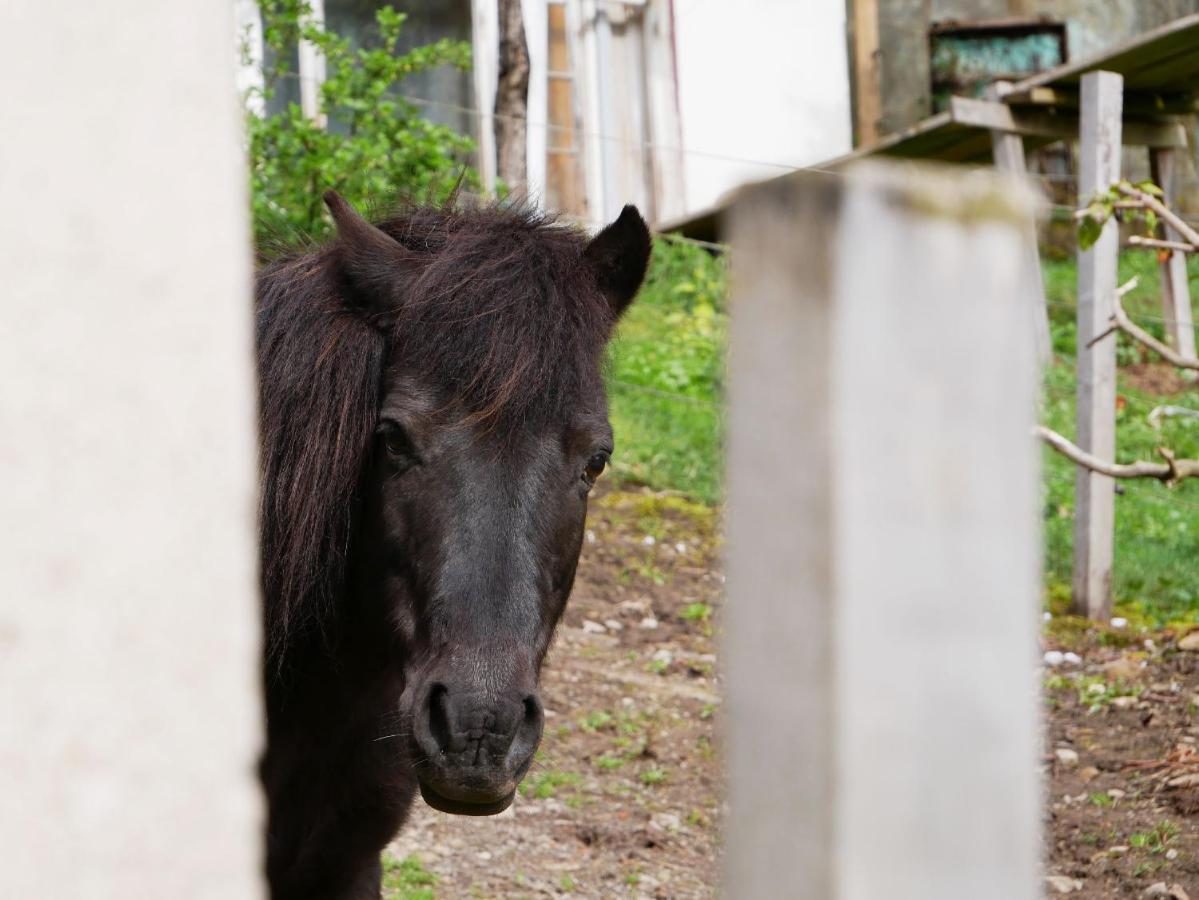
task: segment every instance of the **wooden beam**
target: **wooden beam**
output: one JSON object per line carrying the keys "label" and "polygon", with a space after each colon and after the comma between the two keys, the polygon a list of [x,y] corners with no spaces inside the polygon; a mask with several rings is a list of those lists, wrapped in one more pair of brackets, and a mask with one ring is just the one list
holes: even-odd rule
{"label": "wooden beam", "polygon": [[[1111,326],[1117,285],[1119,226],[1113,217],[1104,225],[1100,237],[1090,249],[1078,251],[1077,356],[1077,445],[1100,459],[1115,460],[1116,341],[1093,341]],[[1111,616],[1115,483],[1108,477],[1080,467],[1076,474],[1075,512],[1073,546],[1073,603],[1076,613],[1104,622]],[[1083,199],[1109,187],[1121,177],[1122,76],[1107,71],[1083,75],[1079,159],[1078,195]]]}
{"label": "wooden beam", "polygon": [[[1048,312],[1042,275],[1035,220],[1031,215],[1024,229],[1023,275],[1020,299],[1026,306],[1040,364],[1045,365],[1050,361],[1052,350]],[[1020,135],[1007,131],[990,131],[993,161],[996,169],[1025,181],[1028,179],[1023,139]],[[988,100],[999,102],[1011,88],[1010,82],[993,83],[988,89]]]}
{"label": "wooden beam", "polygon": [[1031,198],[1005,177],[876,162],[854,169],[845,180],[806,172],[745,190],[735,198],[731,213],[734,279],[730,388],[730,557],[726,655],[731,812],[727,821],[724,894],[730,897],[853,900],[869,898],[1028,900],[1041,897],[1035,637],[1039,606],[1037,445],[1030,438],[1037,381],[1026,315],[1010,299],[1018,291]]}
{"label": "wooden beam", "polygon": [[[1125,93],[1124,116],[1135,115],[1157,116],[1164,115],[1189,115],[1199,111],[1199,102],[1193,94],[1167,94],[1151,92]],[[1011,106],[1035,106],[1077,111],[1081,103],[1078,90],[1068,87],[1034,86],[1021,91],[1014,90],[1003,97],[1004,102]]]}
{"label": "wooden beam", "polygon": [[[1020,108],[1013,108],[1004,103],[963,97],[952,97],[950,111],[954,123],[997,131],[1004,131],[1024,136],[1071,140],[1078,134],[1079,118],[1064,110],[1060,111]],[[1186,127],[1179,120],[1162,117],[1154,119],[1136,119],[1125,122],[1122,133],[1124,143],[1131,146],[1143,146],[1165,148],[1184,148],[1188,145]]]}

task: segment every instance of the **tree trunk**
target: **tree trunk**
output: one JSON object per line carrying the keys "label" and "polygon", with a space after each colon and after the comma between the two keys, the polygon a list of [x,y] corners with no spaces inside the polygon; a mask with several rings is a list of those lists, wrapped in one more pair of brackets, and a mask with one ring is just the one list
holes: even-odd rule
{"label": "tree trunk", "polygon": [[497,173],[512,193],[523,194],[527,186],[526,150],[526,134],[530,64],[521,9],[521,0],[498,0],[500,32],[498,78],[495,107],[495,125],[497,156]]}

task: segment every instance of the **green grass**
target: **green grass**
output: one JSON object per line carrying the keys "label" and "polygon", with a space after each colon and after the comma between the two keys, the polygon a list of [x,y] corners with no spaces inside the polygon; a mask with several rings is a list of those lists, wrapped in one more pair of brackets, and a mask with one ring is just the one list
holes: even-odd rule
{"label": "green grass", "polygon": [[[1193,564],[1199,549],[1199,482],[1189,481],[1170,489],[1155,481],[1123,481],[1116,502],[1114,596],[1119,610],[1152,626],[1194,619],[1199,609],[1199,568]],[[1146,418],[1154,406],[1168,404],[1199,408],[1199,390],[1167,398],[1148,395],[1130,384],[1126,366],[1154,358],[1120,336],[1118,394],[1122,402],[1117,412],[1117,461],[1158,460],[1157,447],[1167,445],[1182,457],[1199,457],[1199,421],[1166,417],[1160,431],[1151,426]],[[1075,331],[1074,318],[1076,271],[1073,262],[1045,261],[1044,266],[1055,358],[1045,375],[1041,422],[1072,439],[1075,433]],[[1045,569],[1051,591],[1064,589],[1071,577],[1074,477],[1074,464],[1046,448],[1044,505]],[[1121,256],[1119,277],[1122,283],[1137,275],[1140,287],[1125,299],[1125,308],[1149,330],[1162,337],[1160,294],[1157,264],[1152,254],[1131,252]],[[1199,261],[1192,260],[1192,272],[1199,272]]]}
{"label": "green grass", "polygon": [[582,781],[582,777],[577,773],[551,769],[541,771],[525,780],[520,789],[524,796],[537,799],[546,799],[556,796],[560,788],[576,788]]}
{"label": "green grass", "polygon": [[424,868],[420,860],[414,856],[399,860],[385,853],[383,859],[383,896],[388,900],[434,900],[435,896],[433,888],[436,882],[436,876]]}
{"label": "green grass", "polygon": [[623,318],[609,351],[608,374],[611,419],[617,440],[613,466],[614,475],[662,489],[674,489],[711,504],[719,499],[722,470],[722,408],[726,327],[726,262],[700,248],[660,239],[655,242],[649,273],[640,295]]}

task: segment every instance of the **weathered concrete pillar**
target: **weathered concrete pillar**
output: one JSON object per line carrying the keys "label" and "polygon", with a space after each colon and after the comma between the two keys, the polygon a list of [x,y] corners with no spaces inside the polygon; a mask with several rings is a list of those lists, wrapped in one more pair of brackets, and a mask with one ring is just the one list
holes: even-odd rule
{"label": "weathered concrete pillar", "polygon": [[241,899],[261,896],[260,804],[253,776],[261,729],[258,670],[251,261],[231,4],[191,0],[71,4],[11,0],[0,14],[6,45],[0,75],[6,85],[4,157],[0,167],[0,264],[5,272],[0,333],[0,532],[0,890],[2,897]]}

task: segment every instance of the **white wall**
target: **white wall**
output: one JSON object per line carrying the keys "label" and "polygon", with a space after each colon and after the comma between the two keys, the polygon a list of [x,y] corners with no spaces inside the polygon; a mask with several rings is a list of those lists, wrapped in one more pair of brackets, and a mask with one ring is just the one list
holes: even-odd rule
{"label": "white wall", "polygon": [[[814,164],[850,151],[852,140],[844,0],[744,0],[738,4],[719,0],[674,0],[677,60],[685,165],[688,210],[692,212],[715,203],[723,194],[742,183],[782,174],[787,168]],[[757,165],[713,156],[780,164]]]}
{"label": "white wall", "polygon": [[0,896],[8,898],[206,898],[230,900],[260,896],[260,804],[252,773],[260,744],[256,554],[254,540],[255,464],[249,231],[234,60],[232,5],[204,0],[128,0],[99,4],[9,0],[0,9],[0,83],[5,84],[5,136],[0,157],[0,264],[5,274],[0,296],[0,790]]}

